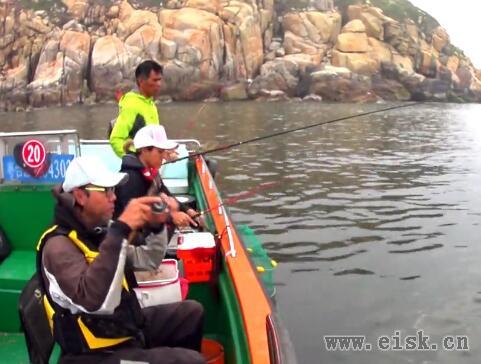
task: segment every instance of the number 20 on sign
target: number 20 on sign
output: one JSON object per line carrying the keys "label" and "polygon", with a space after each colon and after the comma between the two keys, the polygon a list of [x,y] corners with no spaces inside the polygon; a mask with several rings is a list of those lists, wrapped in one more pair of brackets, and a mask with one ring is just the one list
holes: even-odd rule
{"label": "number 20 on sign", "polygon": [[22,149],[22,158],[24,162],[27,166],[32,168],[36,168],[40,166],[44,163],[46,156],[46,150],[44,146],[40,141],[35,139],[32,139],[25,142]]}

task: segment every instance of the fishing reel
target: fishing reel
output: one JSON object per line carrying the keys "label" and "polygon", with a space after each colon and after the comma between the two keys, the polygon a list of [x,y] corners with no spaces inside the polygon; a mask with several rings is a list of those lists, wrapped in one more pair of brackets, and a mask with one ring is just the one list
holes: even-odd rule
{"label": "fishing reel", "polygon": [[161,201],[163,202],[158,202],[154,203],[151,205],[152,213],[156,214],[160,214],[166,212],[167,208],[168,210],[168,206],[165,202]]}

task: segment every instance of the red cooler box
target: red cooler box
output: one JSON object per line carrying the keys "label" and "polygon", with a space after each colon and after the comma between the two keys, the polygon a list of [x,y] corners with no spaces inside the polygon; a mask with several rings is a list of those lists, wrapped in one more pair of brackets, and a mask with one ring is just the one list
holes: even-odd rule
{"label": "red cooler box", "polygon": [[188,233],[183,233],[179,236],[177,252],[178,258],[183,260],[184,276],[191,282],[205,282],[209,281],[213,269],[216,249],[216,246],[214,236],[209,232],[190,232]]}

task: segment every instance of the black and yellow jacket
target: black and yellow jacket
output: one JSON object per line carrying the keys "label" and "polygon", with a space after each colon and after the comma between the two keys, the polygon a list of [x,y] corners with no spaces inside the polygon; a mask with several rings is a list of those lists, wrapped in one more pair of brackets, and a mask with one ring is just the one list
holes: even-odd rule
{"label": "black and yellow jacket", "polygon": [[65,353],[77,354],[97,350],[105,350],[129,342],[136,342],[142,346],[142,337],[143,316],[133,288],[136,284],[132,269],[126,264],[128,247],[127,238],[131,229],[123,222],[115,222],[107,229],[95,229],[90,231],[85,228],[77,217],[74,209],[58,202],[55,211],[55,225],[45,232],[38,243],[37,268],[41,275],[45,293],[44,303],[54,337]]}

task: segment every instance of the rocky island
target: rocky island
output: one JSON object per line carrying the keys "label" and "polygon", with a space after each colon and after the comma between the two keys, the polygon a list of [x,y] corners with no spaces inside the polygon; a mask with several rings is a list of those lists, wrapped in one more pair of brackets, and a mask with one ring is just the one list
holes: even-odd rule
{"label": "rocky island", "polygon": [[143,0],[35,0],[5,0],[0,3],[0,110],[23,110],[27,108],[99,102],[113,100],[116,92],[134,87],[133,70],[142,59],[155,59],[164,65],[163,100],[225,100],[294,98],[333,101],[358,102],[407,100],[424,101],[481,102],[481,73],[461,51],[450,43],[449,35],[434,19],[405,0],[378,0],[366,1],[344,0],[285,1],[265,0],[180,0],[153,1]]}

